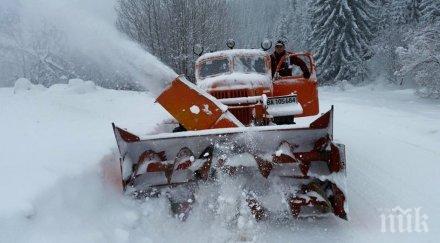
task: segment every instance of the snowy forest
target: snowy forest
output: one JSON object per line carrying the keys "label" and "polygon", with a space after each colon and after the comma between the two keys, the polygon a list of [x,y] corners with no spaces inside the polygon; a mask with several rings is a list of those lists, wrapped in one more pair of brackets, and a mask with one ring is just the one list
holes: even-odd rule
{"label": "snowy forest", "polygon": [[[237,42],[237,48],[259,48],[262,40],[267,38],[273,41],[280,39],[287,40],[288,49],[296,51],[309,51],[314,53],[318,66],[318,79],[321,85],[331,85],[339,83],[362,84],[379,80],[404,87],[415,88],[417,94],[423,97],[440,98],[440,0],[317,0],[309,1],[287,0],[147,0],[118,0],[113,8],[116,14],[111,19],[118,31],[179,73],[192,77],[194,61],[198,57],[193,54],[193,45],[201,43],[207,52],[224,49],[226,40],[232,38]],[[77,49],[66,31],[49,18],[29,19],[23,6],[19,2],[7,0],[0,8],[0,86],[11,86],[17,78],[24,77],[37,84],[48,85],[65,82],[72,77],[95,81],[100,86],[118,89],[141,89],[137,83],[138,79],[129,69],[118,66],[109,68],[111,59],[104,61],[99,58],[89,58],[87,51]]]}

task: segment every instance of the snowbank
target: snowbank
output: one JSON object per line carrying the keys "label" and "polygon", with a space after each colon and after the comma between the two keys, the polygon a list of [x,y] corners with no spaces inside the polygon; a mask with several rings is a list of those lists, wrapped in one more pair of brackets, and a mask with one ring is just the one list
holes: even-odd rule
{"label": "snowbank", "polygon": [[95,83],[92,81],[84,81],[80,79],[70,79],[68,83],[68,86],[69,84],[71,90],[75,93],[80,94],[90,93],[96,91],[97,89]]}
{"label": "snowbank", "polygon": [[84,94],[91,93],[95,92],[98,89],[93,81],[85,81],[81,79],[70,79],[67,84],[55,84],[49,87],[49,92],[57,93],[72,94]]}
{"label": "snowbank", "polygon": [[13,91],[14,94],[22,94],[28,92],[40,92],[47,91],[51,93],[66,94],[86,94],[96,92],[98,88],[93,81],[85,81],[81,79],[70,79],[67,84],[55,84],[47,88],[40,84],[33,84],[30,80],[23,78],[19,78],[15,83]]}
{"label": "snowbank", "polygon": [[19,78],[15,83],[13,91],[14,94],[18,94],[27,92],[32,91],[41,91],[45,89],[45,87],[44,86],[39,84],[37,85],[34,84],[29,81],[28,79],[24,78]]}

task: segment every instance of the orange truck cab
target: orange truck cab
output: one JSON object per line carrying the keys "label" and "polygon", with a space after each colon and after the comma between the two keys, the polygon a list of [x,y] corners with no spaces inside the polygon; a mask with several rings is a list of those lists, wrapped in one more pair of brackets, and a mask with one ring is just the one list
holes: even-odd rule
{"label": "orange truck cab", "polygon": [[310,53],[295,53],[287,54],[280,62],[288,61],[290,56],[294,55],[302,59],[307,65],[311,74],[309,79],[304,79],[301,70],[297,65],[289,66],[292,70],[292,76],[272,78],[270,55],[267,51],[252,49],[233,49],[203,54],[197,60],[195,66],[195,75],[197,87],[212,95],[223,104],[228,106],[229,111],[245,126],[266,125],[272,122],[276,124],[292,124],[295,117],[313,116],[319,114],[319,106],[315,63]]}

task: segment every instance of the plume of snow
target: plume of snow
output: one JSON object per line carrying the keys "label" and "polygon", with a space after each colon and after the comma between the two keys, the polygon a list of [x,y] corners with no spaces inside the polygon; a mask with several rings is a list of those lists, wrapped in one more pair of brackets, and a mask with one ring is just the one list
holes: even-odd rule
{"label": "plume of snow", "polygon": [[26,26],[32,26],[32,28],[38,28],[46,23],[50,23],[65,34],[68,47],[93,61],[108,70],[120,70],[121,72],[130,74],[137,82],[156,95],[162,90],[166,83],[172,81],[177,75],[174,71],[162,63],[154,56],[150,54],[138,45],[121,34],[115,27],[115,21],[116,17],[114,0],[96,0],[92,1],[86,0],[20,0],[22,11],[22,23]]}

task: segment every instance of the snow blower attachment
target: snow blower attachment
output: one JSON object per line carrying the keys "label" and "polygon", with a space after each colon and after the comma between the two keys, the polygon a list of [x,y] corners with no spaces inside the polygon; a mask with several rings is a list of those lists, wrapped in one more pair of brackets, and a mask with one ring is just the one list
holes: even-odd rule
{"label": "snow blower attachment", "polygon": [[[267,199],[267,195],[276,193],[282,201],[282,211],[295,218],[302,217],[314,217],[332,214],[347,220],[346,201],[343,190],[345,186],[345,146],[333,142],[333,108],[306,126],[295,125],[293,117],[316,115],[318,113],[315,69],[313,60],[310,54],[295,54],[307,60],[312,75],[310,79],[292,76],[272,81],[270,77],[270,65],[267,52],[252,50],[229,50],[222,52],[205,54],[198,59],[196,66],[197,86],[191,83],[181,76],[176,78],[162,93],[156,100],[176,119],[176,126],[184,128],[182,132],[154,134],[140,137],[112,124],[121,157],[120,162],[122,189],[136,198],[155,197],[163,194],[169,199],[172,212],[182,220],[186,219],[196,200],[195,194],[200,183],[210,183],[223,176],[246,178],[245,201],[252,215],[258,220],[274,217],[279,213]],[[235,74],[235,70],[244,70],[247,65],[252,72]],[[234,68],[239,63],[243,66]]]}

